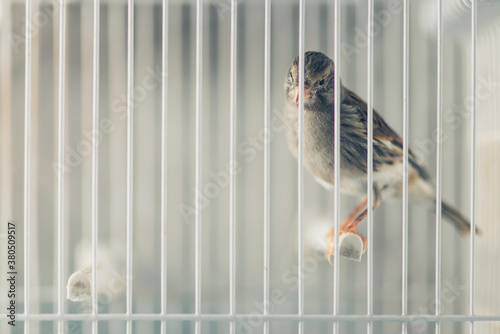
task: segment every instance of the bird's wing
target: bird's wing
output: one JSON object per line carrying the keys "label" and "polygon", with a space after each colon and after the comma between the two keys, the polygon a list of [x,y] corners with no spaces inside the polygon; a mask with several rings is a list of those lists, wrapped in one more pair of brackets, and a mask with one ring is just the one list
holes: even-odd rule
{"label": "bird's wing", "polygon": [[[373,134],[374,140],[383,145],[387,146],[388,148],[393,154],[390,155],[393,157],[401,157],[403,150],[403,142],[401,138],[385,121],[374,109],[373,112]],[[343,103],[356,105],[362,122],[364,123],[366,130],[367,118],[367,105],[357,94],[345,88],[346,94]],[[418,172],[423,179],[428,181],[432,179],[424,167],[419,164],[416,157],[410,149],[409,152],[409,162]]]}

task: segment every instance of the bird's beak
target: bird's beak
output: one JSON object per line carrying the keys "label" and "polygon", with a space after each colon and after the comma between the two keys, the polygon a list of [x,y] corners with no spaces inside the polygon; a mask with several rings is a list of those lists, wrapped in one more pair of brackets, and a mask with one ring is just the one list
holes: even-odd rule
{"label": "bird's beak", "polygon": [[[304,101],[309,98],[311,96],[309,87],[306,84],[304,87]],[[298,84],[296,85],[295,85],[294,89],[296,101],[297,106],[299,102],[299,88]]]}

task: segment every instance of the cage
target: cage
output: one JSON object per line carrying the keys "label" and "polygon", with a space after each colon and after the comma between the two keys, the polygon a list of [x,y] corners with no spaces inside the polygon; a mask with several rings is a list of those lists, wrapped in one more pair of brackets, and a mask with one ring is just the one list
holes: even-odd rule
{"label": "cage", "polygon": [[[499,246],[500,136],[499,93],[500,83],[500,5],[497,1],[297,0],[238,1],[234,0],[2,0],[0,7],[0,161],[1,333],[360,333],[500,333],[500,250]],[[482,233],[460,234],[428,205],[417,204],[407,197],[402,201],[385,202],[360,225],[360,232],[368,236],[368,250],[358,262],[335,257],[332,267],[322,254],[325,234],[355,207],[359,199],[323,188],[289,153],[285,139],[283,83],[293,58],[308,50],[320,51],[332,58],[344,85],[357,93],[397,131],[436,181],[436,193],[460,209]],[[90,284],[80,301],[67,300],[67,285],[75,272]],[[16,303],[15,326],[9,325],[11,300]],[[9,247],[15,243],[15,267],[10,269]]]}

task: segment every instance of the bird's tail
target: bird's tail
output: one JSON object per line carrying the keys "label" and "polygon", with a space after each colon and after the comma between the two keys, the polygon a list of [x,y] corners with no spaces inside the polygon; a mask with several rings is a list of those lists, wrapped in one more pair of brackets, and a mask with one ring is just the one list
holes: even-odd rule
{"label": "bird's tail", "polygon": [[[470,233],[470,221],[462,215],[459,211],[449,204],[442,200],[442,212],[443,216],[452,222],[457,229],[463,233]],[[476,233],[480,233],[480,231],[476,226]]]}

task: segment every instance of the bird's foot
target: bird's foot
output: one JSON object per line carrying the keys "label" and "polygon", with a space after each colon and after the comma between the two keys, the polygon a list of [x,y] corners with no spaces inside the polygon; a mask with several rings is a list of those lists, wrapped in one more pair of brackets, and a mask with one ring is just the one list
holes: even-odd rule
{"label": "bird's foot", "polygon": [[[357,232],[355,228],[346,228],[341,226],[339,230],[339,251],[341,256],[351,259],[354,259],[360,261],[362,254],[366,251],[367,247],[367,241],[365,237],[361,234]],[[334,240],[335,238],[335,231],[333,227],[332,227],[326,237],[327,245],[325,255],[330,264],[333,264],[332,259],[333,254],[334,256],[335,246]],[[360,251],[362,242],[362,251]]]}

